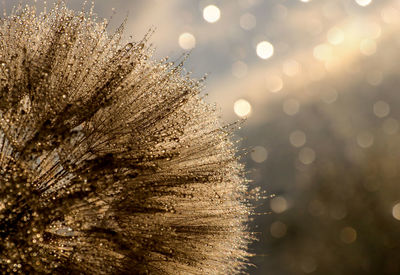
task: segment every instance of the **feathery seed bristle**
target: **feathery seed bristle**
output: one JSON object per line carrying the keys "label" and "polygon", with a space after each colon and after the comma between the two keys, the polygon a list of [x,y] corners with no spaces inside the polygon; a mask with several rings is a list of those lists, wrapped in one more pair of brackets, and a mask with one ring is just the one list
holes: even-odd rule
{"label": "feathery seed bristle", "polygon": [[6,273],[27,274],[60,273],[109,274],[229,274],[243,271],[248,254],[247,245],[252,238],[246,226],[251,209],[246,202],[246,184],[242,167],[235,156],[236,150],[230,139],[232,131],[222,128],[218,121],[216,111],[198,97],[203,83],[184,77],[181,66],[176,66],[166,61],[159,62],[151,61],[151,51],[146,45],[146,40],[121,44],[123,26],[112,35],[107,34],[107,22],[98,23],[92,13],[70,11],[63,3],[58,3],[53,10],[38,15],[34,7],[19,8],[0,22],[0,269]]}

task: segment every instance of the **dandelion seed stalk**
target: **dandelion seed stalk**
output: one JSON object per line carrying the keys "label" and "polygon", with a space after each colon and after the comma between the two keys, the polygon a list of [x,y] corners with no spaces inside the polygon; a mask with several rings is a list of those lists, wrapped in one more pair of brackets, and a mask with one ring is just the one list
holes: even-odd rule
{"label": "dandelion seed stalk", "polygon": [[231,130],[221,127],[215,110],[199,97],[203,82],[185,77],[181,64],[177,66],[165,60],[160,62],[152,61],[146,38],[139,42],[122,43],[123,26],[110,36],[107,31],[107,22],[99,22],[92,13],[73,12],[60,2],[51,11],[38,14],[34,7],[19,8],[0,22],[0,270],[5,273],[28,274],[230,274],[242,271],[248,256],[247,247],[251,237],[246,227],[250,210],[245,201],[247,189],[242,167],[235,156],[236,150],[231,140]]}

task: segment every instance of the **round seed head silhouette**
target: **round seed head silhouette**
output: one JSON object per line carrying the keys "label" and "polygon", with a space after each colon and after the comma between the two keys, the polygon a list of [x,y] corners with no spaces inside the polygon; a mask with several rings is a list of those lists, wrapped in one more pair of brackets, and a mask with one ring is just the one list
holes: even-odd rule
{"label": "round seed head silhouette", "polygon": [[112,34],[107,33],[107,22],[98,22],[92,13],[70,11],[63,3],[59,3],[51,11],[38,14],[34,7],[20,8],[0,21],[0,270],[5,273],[25,274],[231,274],[243,271],[248,255],[247,246],[252,237],[246,226],[251,209],[247,202],[247,189],[242,167],[235,156],[237,150],[231,140],[231,128],[220,126],[216,111],[201,99],[202,81],[191,79],[184,74],[181,64],[175,65],[165,61],[152,61],[146,38],[138,42],[122,43],[123,26]]}

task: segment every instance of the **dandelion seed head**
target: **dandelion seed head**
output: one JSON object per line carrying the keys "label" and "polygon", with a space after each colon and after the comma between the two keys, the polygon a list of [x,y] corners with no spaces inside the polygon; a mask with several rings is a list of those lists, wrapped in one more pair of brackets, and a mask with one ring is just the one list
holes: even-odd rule
{"label": "dandelion seed head", "polygon": [[252,238],[246,226],[251,209],[245,202],[247,192],[242,167],[235,156],[236,149],[230,140],[231,130],[222,127],[213,108],[199,98],[202,82],[184,77],[181,66],[175,66],[167,62],[151,62],[151,51],[147,47],[148,36],[137,42],[122,43],[123,25],[113,34],[107,34],[107,22],[97,22],[84,12],[72,12],[61,2],[52,10],[37,15],[34,7],[19,8],[0,23],[0,71],[0,270],[5,273],[28,274],[49,274],[73,273],[96,274],[175,274],[176,270],[192,274],[230,274],[242,271],[248,256],[247,247]]}

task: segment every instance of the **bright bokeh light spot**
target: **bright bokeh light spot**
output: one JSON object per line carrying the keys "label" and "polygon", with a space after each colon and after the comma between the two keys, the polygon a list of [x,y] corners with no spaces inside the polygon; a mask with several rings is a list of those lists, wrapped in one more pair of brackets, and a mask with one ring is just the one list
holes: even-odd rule
{"label": "bright bokeh light spot", "polygon": [[394,218],[400,221],[400,203],[397,203],[397,204],[393,206],[392,210],[392,214]]}
{"label": "bright bokeh light spot", "polygon": [[196,40],[193,34],[187,32],[180,34],[178,41],[179,45],[182,49],[187,50],[194,48],[196,43]]}
{"label": "bright bokeh light spot", "polygon": [[250,30],[254,28],[256,25],[256,18],[253,14],[249,13],[246,13],[240,17],[240,21],[239,23],[241,27],[242,28],[246,30]]}
{"label": "bright bokeh light spot", "polygon": [[266,78],[265,82],[267,90],[274,93],[279,92],[283,87],[283,83],[282,79],[278,76],[274,75],[268,75]]}
{"label": "bright bokeh light spot", "polygon": [[206,21],[210,23],[214,23],[218,21],[220,18],[220,10],[217,6],[213,5],[209,5],[203,9],[203,17]]}
{"label": "bright bokeh light spot", "polygon": [[331,46],[328,44],[320,44],[315,47],[313,51],[313,56],[318,60],[323,61],[327,60],[331,58],[333,53],[332,46]]}
{"label": "bright bokeh light spot", "polygon": [[273,45],[267,41],[262,41],[257,44],[256,51],[258,56],[263,59],[267,59],[271,57],[273,55],[274,51]]}
{"label": "bright bokeh light spot", "polygon": [[252,151],[251,153],[251,157],[253,161],[257,163],[261,163],[265,161],[268,157],[268,153],[266,149],[262,146],[255,146]]}
{"label": "bright bokeh light spot", "polygon": [[337,45],[343,42],[344,40],[344,33],[341,29],[337,27],[332,27],[327,33],[327,38],[328,42],[332,44],[333,45]]}
{"label": "bright bokeh light spot", "polygon": [[364,7],[369,5],[372,1],[373,0],[355,0],[355,2],[359,5]]}
{"label": "bright bokeh light spot", "polygon": [[372,55],[376,52],[377,46],[375,41],[370,39],[365,39],[360,42],[360,49],[361,53],[367,56],[371,56]]}
{"label": "bright bokeh light spot", "polygon": [[282,213],[288,209],[288,205],[287,201],[284,197],[280,196],[278,196],[274,198],[270,201],[270,206],[273,212],[278,213],[276,214]]}
{"label": "bright bokeh light spot", "polygon": [[251,110],[252,109],[250,103],[246,100],[242,99],[238,99],[234,104],[234,110],[235,114],[239,116],[240,117],[246,117],[250,114]]}
{"label": "bright bokeh light spot", "polygon": [[310,2],[310,0],[300,0],[300,1],[305,3]]}

